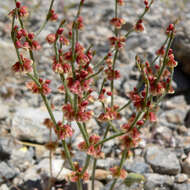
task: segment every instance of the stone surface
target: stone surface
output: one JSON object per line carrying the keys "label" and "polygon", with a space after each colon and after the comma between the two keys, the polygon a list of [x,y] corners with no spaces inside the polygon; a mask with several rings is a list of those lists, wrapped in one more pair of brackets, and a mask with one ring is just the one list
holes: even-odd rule
{"label": "stone surface", "polygon": [[188,179],[188,175],[181,173],[175,176],[175,182],[178,183],[183,183],[187,181]]}
{"label": "stone surface", "polygon": [[149,163],[154,171],[155,172],[162,174],[174,175],[178,174],[181,170],[180,164],[176,156],[176,154],[167,149],[161,148],[157,146],[147,147],[146,154],[145,158],[147,162],[148,163]]}
{"label": "stone surface", "polygon": [[187,158],[183,161],[182,162],[182,171],[185,173],[190,175],[190,153],[189,153]]}
{"label": "stone surface", "polygon": [[100,169],[96,169],[95,172],[95,179],[100,180],[105,180],[110,176],[110,172],[106,170]]}
{"label": "stone surface", "polygon": [[0,184],[2,182],[6,182],[6,180],[12,179],[15,175],[16,177],[17,172],[12,168],[7,165],[8,164],[4,162],[0,162]]}
{"label": "stone surface", "polygon": [[185,117],[184,122],[185,122],[185,126],[188,128],[190,128],[190,111],[188,111]]}
{"label": "stone surface", "polygon": [[[64,162],[64,160],[60,159],[53,159],[52,162],[52,169],[53,177],[56,177],[58,173],[59,173],[61,168],[64,168],[61,171],[61,172],[58,178],[60,180],[67,179],[68,176],[71,172],[72,171],[68,169],[63,166]],[[49,163],[49,159],[44,159],[39,162],[39,163],[36,167],[37,170],[40,171],[41,174],[47,174],[45,175],[50,176]]]}
{"label": "stone surface", "polygon": [[152,174],[145,174],[146,180],[144,187],[144,190],[170,190],[174,181],[175,180],[171,177],[166,175]]}
{"label": "stone surface", "polygon": [[[49,118],[48,112],[44,110],[31,108],[25,108],[19,107],[16,112],[13,118],[12,122],[11,133],[15,138],[23,140],[27,140],[40,143],[45,143],[49,141],[49,131],[43,124],[43,122],[45,118]],[[55,115],[56,119],[61,119],[62,115],[61,112],[56,112]],[[53,131],[52,140],[56,141],[56,136],[54,132]]]}
{"label": "stone surface", "polygon": [[146,173],[150,173],[151,171],[151,167],[146,163],[144,163],[146,162],[142,160],[144,159],[136,159],[132,160],[127,160],[124,165],[124,167],[128,172],[139,173],[143,174]]}
{"label": "stone surface", "polygon": [[190,183],[186,183],[184,184],[174,184],[173,189],[171,190],[189,190],[190,188]]}
{"label": "stone surface", "polygon": [[[102,190],[104,186],[100,181],[95,180],[94,183],[94,190]],[[90,180],[88,183],[88,189],[92,189],[92,184]]]}

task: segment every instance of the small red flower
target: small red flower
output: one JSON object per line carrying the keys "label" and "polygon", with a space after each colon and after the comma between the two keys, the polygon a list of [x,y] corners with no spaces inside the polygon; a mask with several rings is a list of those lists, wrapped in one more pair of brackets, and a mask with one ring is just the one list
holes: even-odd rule
{"label": "small red flower", "polygon": [[59,121],[57,124],[59,129],[58,128],[58,132],[56,129],[57,136],[58,134],[59,139],[63,140],[64,139],[67,137],[71,137],[72,136],[74,131],[71,127],[71,126],[67,124],[63,125],[62,122]]}
{"label": "small red flower", "polygon": [[50,9],[49,18],[51,21],[56,21],[58,19],[58,15],[54,12],[56,11],[52,9],[51,11]]}
{"label": "small red flower", "polygon": [[53,44],[54,43],[56,39],[56,35],[53,33],[49,34],[46,38],[46,40],[49,44]]}
{"label": "small red flower", "polygon": [[141,19],[139,20],[138,20],[135,26],[135,30],[138,32],[140,32],[144,31],[144,28],[142,19]]}
{"label": "small red flower", "polygon": [[123,6],[124,4],[124,0],[117,0],[118,5]]}
{"label": "small red flower", "polygon": [[86,172],[85,171],[83,175],[81,175],[82,169],[83,168],[80,168],[78,163],[75,162],[74,164],[75,168],[75,171],[71,172],[71,174],[69,176],[70,181],[72,182],[76,182],[80,180],[82,180],[87,181],[89,178],[89,174]]}
{"label": "small red flower", "polygon": [[111,168],[110,167],[110,171],[112,175],[114,178],[118,178],[125,179],[127,175],[127,173],[124,169],[120,169],[119,166],[115,166]]}
{"label": "small red flower", "polygon": [[121,28],[124,23],[125,25],[125,23],[124,19],[120,18],[113,18],[110,20],[110,24],[112,24],[115,28],[120,29]]}
{"label": "small red flower", "polygon": [[32,72],[33,68],[32,67],[33,61],[27,58],[25,58],[21,55],[20,55],[22,62],[23,63],[17,62],[12,66],[12,70],[15,72],[28,73]]}

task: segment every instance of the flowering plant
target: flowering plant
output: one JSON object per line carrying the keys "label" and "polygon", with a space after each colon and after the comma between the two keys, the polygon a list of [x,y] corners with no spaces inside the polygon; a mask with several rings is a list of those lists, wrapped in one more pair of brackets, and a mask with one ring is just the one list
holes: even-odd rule
{"label": "flowering plant", "polygon": [[[28,10],[26,6],[22,6],[20,1],[15,0],[15,8],[9,13],[12,18],[12,24],[11,37],[17,54],[18,60],[12,67],[13,72],[25,74],[31,81],[27,82],[26,87],[34,94],[39,94],[42,98],[49,114],[50,118],[45,119],[44,124],[50,131],[50,134],[53,129],[57,136],[58,141],[61,141],[64,149],[62,155],[64,159],[68,160],[72,171],[68,178],[71,182],[76,182],[78,190],[82,190],[82,182],[91,178],[92,182],[92,190],[94,190],[94,184],[96,165],[97,160],[105,156],[103,150],[104,143],[115,138],[119,138],[121,147],[121,157],[120,164],[111,168],[110,171],[113,177],[113,182],[110,188],[112,190],[119,178],[125,179],[128,174],[123,168],[124,161],[131,155],[130,150],[138,145],[140,138],[140,130],[147,121],[156,122],[156,111],[160,102],[167,93],[173,93],[174,91],[171,84],[174,68],[177,64],[170,48],[175,32],[175,23],[168,26],[166,30],[166,40],[156,52],[156,56],[153,62],[143,61],[137,56],[135,60],[137,68],[141,74],[143,82],[131,92],[128,92],[129,101],[122,105],[116,105],[114,92],[115,80],[121,77],[117,67],[118,54],[125,45],[128,37],[132,32],[140,32],[144,31],[143,17],[149,10],[153,3],[153,1],[144,0],[144,12],[140,15],[132,28],[123,35],[120,30],[125,23],[124,19],[118,16],[119,6],[124,5],[124,0],[114,0],[115,4],[114,9],[115,14],[110,23],[114,30],[114,35],[109,38],[110,46],[109,50],[99,63],[94,64],[93,59],[95,54],[92,47],[85,48],[80,41],[79,37],[79,33],[84,27],[83,17],[80,14],[85,0],[80,1],[77,13],[69,28],[64,25],[68,22],[63,18],[55,32],[46,36],[45,40],[51,45],[54,50],[54,55],[52,59],[52,69],[60,78],[62,85],[56,88],[61,93],[63,93],[64,101],[62,106],[63,118],[61,121],[56,121],[53,111],[53,107],[47,99],[47,95],[51,93],[50,85],[51,81],[47,79],[40,78],[37,68],[37,62],[34,55],[34,51],[38,51],[41,47],[37,39],[39,34],[44,28],[48,21],[57,21],[58,16],[53,8],[54,0],[51,0],[50,6],[45,21],[40,29],[35,33],[27,31],[23,23],[23,18],[28,16]],[[65,140],[72,137],[74,130],[70,124],[76,122],[84,140],[78,144],[78,150],[86,152],[86,159],[85,163],[82,167],[77,163],[73,162],[72,158],[73,154],[70,146]],[[104,123],[108,124],[102,137],[97,134],[89,134],[86,123],[92,118],[96,119],[98,124]],[[134,110],[125,123],[119,127],[114,126],[113,121],[121,119],[122,117],[121,111],[131,104],[134,104]],[[89,110],[89,105],[94,103],[94,101],[99,101],[102,106],[102,112],[96,115],[93,110]],[[58,143],[50,141],[46,146],[50,152],[50,169],[52,172],[52,154]],[[99,90],[93,83],[96,76],[103,75],[101,86]],[[89,164],[93,158],[93,168],[91,176],[87,171]],[[110,86],[110,90],[106,90],[105,85],[107,81]],[[23,54],[23,50],[27,50],[28,58]],[[97,92],[98,96],[94,97],[92,92]],[[53,185],[50,179],[49,190]],[[110,103],[104,101],[109,98],[111,99]],[[112,135],[108,137],[109,131],[112,131]],[[156,63],[159,59],[159,64]]]}

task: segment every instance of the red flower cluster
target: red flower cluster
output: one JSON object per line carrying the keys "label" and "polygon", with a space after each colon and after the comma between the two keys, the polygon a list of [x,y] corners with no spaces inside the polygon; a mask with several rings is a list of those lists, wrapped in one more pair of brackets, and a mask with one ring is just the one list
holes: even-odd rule
{"label": "red flower cluster", "polygon": [[143,20],[141,19],[139,20],[138,20],[134,28],[136,30],[134,31],[140,32],[144,31]]}
{"label": "red flower cluster", "polygon": [[34,50],[39,50],[41,47],[39,43],[35,40],[34,39],[35,36],[34,33],[27,33],[27,31],[23,29],[20,29],[19,31],[17,24],[14,28],[15,37],[16,37],[15,41],[15,45],[18,49],[20,48]]}
{"label": "red flower cluster", "polygon": [[14,72],[29,73],[33,71],[32,67],[33,61],[27,58],[24,58],[22,54],[20,54],[20,57],[22,62],[20,63],[19,61],[15,63],[12,67],[12,69]]}
{"label": "red flower cluster", "polygon": [[124,4],[124,0],[117,0],[118,5],[123,6]]}
{"label": "red flower cluster", "polygon": [[105,109],[105,113],[101,113],[98,118],[98,120],[102,122],[106,122],[112,120],[117,120],[121,118],[121,115],[118,111],[119,106],[115,105],[111,107],[106,107]]}
{"label": "red flower cluster", "polygon": [[122,136],[120,137],[121,143],[124,148],[128,150],[137,146],[140,140],[140,134],[139,130],[135,127],[134,126],[131,130]]}
{"label": "red flower cluster", "polygon": [[27,17],[29,15],[28,8],[25,6],[21,6],[21,4],[18,0],[16,3],[16,8],[12,10],[9,14],[9,15],[14,16],[16,13],[17,10],[18,12],[19,17]]}
{"label": "red flower cluster", "polygon": [[167,66],[171,68],[173,68],[177,66],[177,62],[175,61],[172,49],[170,49],[168,53],[168,57]]}
{"label": "red flower cluster", "polygon": [[89,138],[89,146],[87,145],[85,141],[83,141],[78,144],[78,148],[83,151],[84,151],[88,152],[86,153],[96,158],[102,158],[104,157],[104,153],[101,150],[101,145],[95,146],[100,140],[100,136],[93,134],[95,135],[91,135]]}
{"label": "red flower cluster", "polygon": [[48,16],[48,21],[50,19],[52,21],[56,21],[58,19],[58,15],[56,14],[54,9],[51,9]]}
{"label": "red flower cluster", "polygon": [[75,169],[75,170],[74,172],[73,170],[69,176],[70,181],[72,182],[76,182],[80,180],[82,180],[87,181],[89,178],[89,174],[86,172],[85,171],[83,175],[81,175],[82,169],[83,168],[80,168],[78,163],[74,163]]}
{"label": "red flower cluster", "polygon": [[109,38],[109,39],[111,46],[114,46],[116,48],[120,48],[118,49],[122,48],[125,44],[126,38],[123,36],[117,37],[113,36]]}
{"label": "red flower cluster", "polygon": [[72,105],[68,103],[69,104],[65,104],[62,108],[62,109],[64,113],[64,115],[68,121],[75,121],[73,120],[85,122],[90,120],[93,114],[93,111],[89,110],[86,110],[86,106],[88,106],[82,103],[84,102],[81,102],[78,106],[77,112],[75,114],[75,111],[72,106]]}
{"label": "red flower cluster", "polygon": [[112,175],[114,178],[118,178],[125,179],[127,175],[127,173],[124,169],[120,169],[119,166],[115,166],[115,167],[110,168],[110,171]]}
{"label": "red flower cluster", "polygon": [[124,19],[120,18],[116,17],[118,18],[113,18],[110,20],[110,24],[112,24],[115,28],[119,29],[123,26],[122,25],[126,24],[125,23]]}
{"label": "red flower cluster", "polygon": [[58,139],[64,140],[66,137],[71,137],[72,136],[74,131],[71,127],[70,125],[66,124],[64,124],[60,121],[57,123],[58,129],[57,131],[55,127],[55,131],[58,137]]}
{"label": "red flower cluster", "polygon": [[50,82],[52,81],[48,80],[45,80],[44,82],[44,80],[40,78],[39,80],[40,86],[39,86],[33,81],[31,81],[26,84],[27,88],[31,90],[33,92],[31,93],[37,94],[42,93],[46,95],[50,93],[51,91],[51,89],[49,87]]}

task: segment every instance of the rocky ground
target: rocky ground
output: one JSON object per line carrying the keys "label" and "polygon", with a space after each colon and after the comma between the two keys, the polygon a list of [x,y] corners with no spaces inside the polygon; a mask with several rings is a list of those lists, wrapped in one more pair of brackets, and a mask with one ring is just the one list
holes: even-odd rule
{"label": "rocky ground", "polygon": [[[146,179],[145,184],[135,184],[128,188],[123,185],[117,184],[115,189],[138,190],[190,190],[190,91],[190,1],[167,0],[156,0],[149,14],[145,16],[146,31],[143,33],[133,33],[127,41],[125,49],[121,53],[117,66],[121,72],[122,78],[116,82],[117,100],[117,104],[124,104],[127,100],[126,93],[134,87],[137,83],[140,75],[134,65],[134,58],[137,53],[149,60],[153,60],[156,51],[165,39],[164,30],[169,23],[179,18],[177,29],[177,34],[173,44],[173,49],[179,64],[174,74],[174,79],[173,83],[176,91],[174,95],[166,97],[162,103],[158,112],[158,120],[156,124],[147,126],[142,131],[142,140],[138,147],[134,150],[134,156],[125,162],[124,166],[127,171],[139,173],[144,175]],[[48,140],[49,133],[42,124],[43,120],[48,116],[40,96],[34,96],[25,88],[25,82],[27,79],[22,76],[15,76],[11,71],[11,66],[16,60],[15,52],[10,39],[10,20],[7,15],[13,5],[13,0],[0,1],[0,91],[0,190],[31,190],[35,189],[40,190],[46,188],[47,180],[50,175],[49,170],[48,151],[43,147]],[[97,58],[104,56],[108,49],[108,45],[107,38],[112,35],[112,31],[108,21],[113,15],[113,5],[110,0],[104,0],[100,1],[92,0],[87,0],[82,13],[85,19],[85,28],[81,35],[81,41],[88,47],[92,42],[97,53]],[[98,160],[97,164],[96,179],[96,190],[105,190],[109,189],[111,179],[108,169],[116,163],[120,155],[120,151],[117,139],[106,143],[104,147],[106,158]],[[46,35],[53,31],[57,23],[52,23],[47,25],[44,31],[40,34],[39,39],[43,46],[43,50],[36,54],[39,63],[38,68],[41,76],[46,76],[53,81],[52,87],[57,86],[61,83],[50,70],[51,61],[49,59],[52,54],[49,46],[43,42]],[[66,185],[65,178],[69,171],[68,163],[61,159],[60,153],[61,147],[56,150],[53,160],[53,174],[56,179],[56,189],[75,189],[74,184]],[[33,11],[25,25],[33,31],[39,28],[45,17],[45,13],[48,8],[48,1],[36,0],[24,2]],[[126,1],[126,5],[122,8],[121,13],[123,17],[127,22],[122,30],[124,31],[130,28],[141,12],[143,12],[143,1],[139,0]],[[59,14],[59,18],[64,17],[70,20],[76,12],[76,1],[72,0],[56,0],[55,7]],[[81,139],[77,127],[73,126],[75,129],[75,133],[71,140],[75,154],[74,160],[79,161],[82,165],[86,156],[82,153],[77,151],[77,144]],[[62,104],[62,95],[53,90],[53,94],[49,97],[56,106],[55,115],[57,119],[61,118],[60,108]],[[88,123],[88,130],[93,132],[102,133],[96,122],[93,120]],[[121,113],[124,115],[130,115],[132,107]],[[57,179],[56,176],[62,166],[64,168]],[[92,108],[96,109],[99,105],[94,105]],[[84,185],[86,190],[89,184]],[[91,170],[92,166],[88,169]]]}

